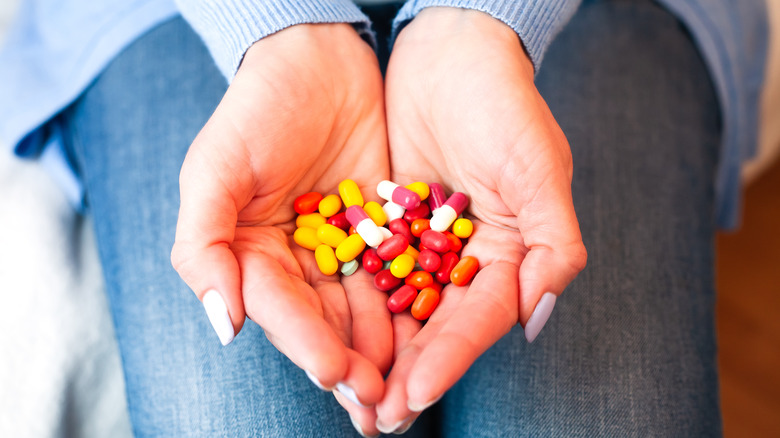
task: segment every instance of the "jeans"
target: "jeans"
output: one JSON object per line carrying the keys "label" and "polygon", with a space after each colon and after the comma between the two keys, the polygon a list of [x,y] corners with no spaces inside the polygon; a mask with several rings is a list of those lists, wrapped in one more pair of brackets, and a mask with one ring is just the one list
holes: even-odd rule
{"label": "jeans", "polygon": [[[526,343],[519,325],[486,352],[451,390],[417,422],[407,435],[461,437],[494,436],[717,436],[720,430],[714,325],[713,235],[714,183],[720,137],[719,108],[708,73],[689,35],[672,16],[650,1],[587,1],[549,49],[536,81],[571,144],[574,162],[573,197],[590,264],[566,290],[544,330],[533,344]],[[198,300],[171,267],[170,258],[179,204],[178,173],[188,147],[227,89],[204,46],[183,20],[175,18],[150,32],[124,51],[61,117],[67,129],[68,151],[86,187],[124,369],[130,418],[137,436],[289,436],[340,437],[356,435],[349,418],[330,395],[316,389],[306,376],[272,346],[257,325],[249,321],[231,346],[221,347]]]}

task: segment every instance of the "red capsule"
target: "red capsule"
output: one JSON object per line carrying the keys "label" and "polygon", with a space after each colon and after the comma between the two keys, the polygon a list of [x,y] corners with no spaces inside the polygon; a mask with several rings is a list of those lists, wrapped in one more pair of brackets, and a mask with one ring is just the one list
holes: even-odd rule
{"label": "red capsule", "polygon": [[398,218],[391,221],[388,225],[388,229],[394,234],[399,234],[404,236],[407,240],[410,245],[414,244],[415,236],[413,236],[408,223],[402,218]]}
{"label": "red capsule", "polygon": [[447,198],[444,189],[440,184],[436,183],[430,183],[429,186],[430,192],[429,196],[427,200],[429,204],[431,212],[433,212],[440,207],[446,202]]}
{"label": "red capsule", "polygon": [[439,253],[443,253],[448,252],[450,248],[450,244],[449,240],[443,233],[432,230],[427,230],[421,234],[421,243],[427,248],[435,251]]}
{"label": "red capsule", "polygon": [[413,221],[410,226],[412,235],[416,237],[420,237],[424,231],[430,229],[429,219],[421,218]]}
{"label": "red capsule", "polygon": [[391,261],[408,249],[409,243],[403,235],[399,234],[395,234],[380,244],[377,248],[377,254],[382,260]]}
{"label": "red capsule", "polygon": [[320,193],[314,192],[310,192],[305,194],[301,195],[295,199],[294,204],[294,210],[299,214],[307,214],[312,213],[318,210],[319,204],[323,197]]}
{"label": "red capsule", "polygon": [[419,320],[423,320],[428,319],[438,305],[440,296],[438,292],[434,289],[429,287],[424,289],[418,293],[411,307],[411,312],[413,317]]}
{"label": "red capsule", "polygon": [[[346,217],[345,211],[332,216],[327,219],[327,223],[333,225],[342,230],[347,231],[350,229],[350,225]],[[352,234],[354,233],[349,233]]]}
{"label": "red capsule", "polygon": [[372,274],[375,274],[382,270],[384,262],[379,258],[377,254],[376,249],[370,248],[364,252],[362,259],[362,265],[366,271]]}
{"label": "red capsule", "polygon": [[411,210],[407,210],[404,214],[403,219],[409,223],[412,223],[414,220],[419,219],[428,218],[430,213],[430,209],[427,203],[422,203],[416,208]]}
{"label": "red capsule", "polygon": [[478,260],[472,256],[465,256],[458,262],[452,270],[450,275],[450,279],[452,283],[458,286],[462,286],[468,283],[476,273],[479,268]]}
{"label": "red capsule", "polygon": [[426,250],[420,251],[418,258],[418,263],[422,269],[428,272],[436,272],[441,265],[441,256],[434,251],[429,249],[424,249]]}
{"label": "red capsule", "polygon": [[417,296],[418,292],[414,287],[407,285],[402,286],[388,297],[387,306],[390,311],[394,313],[398,313],[402,312],[412,304]]}
{"label": "red capsule", "polygon": [[420,290],[430,286],[433,284],[433,278],[430,272],[422,271],[415,271],[408,275],[405,280],[405,284],[412,286],[418,290]]}
{"label": "red capsule", "polygon": [[446,284],[450,282],[450,275],[453,269],[458,262],[459,258],[457,254],[452,252],[448,252],[443,254],[441,258],[442,259],[440,268],[439,268],[434,275],[436,281],[442,284]]}
{"label": "red capsule", "polygon": [[451,232],[447,231],[443,233],[447,238],[450,245],[449,251],[459,253],[463,246],[461,239]]}
{"label": "red capsule", "polygon": [[389,269],[383,269],[376,274],[374,278],[374,283],[375,287],[381,291],[387,292],[395,288],[401,283],[401,279],[394,276]]}
{"label": "red capsule", "polygon": [[431,285],[429,287],[434,289],[438,292],[441,293],[442,289],[443,289],[443,285],[435,281],[433,281]]}

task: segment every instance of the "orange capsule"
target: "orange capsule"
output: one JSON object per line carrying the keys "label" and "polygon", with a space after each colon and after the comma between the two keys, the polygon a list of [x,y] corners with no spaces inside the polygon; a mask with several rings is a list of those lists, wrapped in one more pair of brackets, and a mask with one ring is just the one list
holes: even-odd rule
{"label": "orange capsule", "polygon": [[430,272],[423,271],[415,271],[408,275],[405,280],[405,284],[415,287],[417,290],[421,290],[427,287],[430,287],[433,283],[433,278]]}
{"label": "orange capsule", "polygon": [[411,312],[413,317],[419,320],[423,320],[428,319],[439,303],[440,294],[436,289],[429,287],[420,291],[413,303],[411,307]]}
{"label": "orange capsule", "polygon": [[462,249],[463,245],[461,239],[457,237],[454,233],[447,231],[443,233],[447,238],[449,242],[450,246],[449,251],[457,253]]}
{"label": "orange capsule", "polygon": [[301,195],[295,199],[294,204],[294,210],[299,214],[309,214],[315,212],[319,208],[319,203],[323,198],[322,194],[315,192],[310,192],[305,194]]}
{"label": "orange capsule", "polygon": [[479,268],[479,262],[474,256],[465,256],[455,265],[450,274],[450,281],[457,286],[462,286],[468,283],[473,277]]}
{"label": "orange capsule", "polygon": [[412,235],[416,237],[420,237],[424,231],[428,230],[430,227],[429,223],[429,219],[420,218],[416,219],[412,222],[410,227]]}

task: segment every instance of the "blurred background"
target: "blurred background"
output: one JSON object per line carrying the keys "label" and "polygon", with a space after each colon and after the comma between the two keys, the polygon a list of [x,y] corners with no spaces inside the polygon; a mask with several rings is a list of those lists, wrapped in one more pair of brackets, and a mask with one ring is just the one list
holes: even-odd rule
{"label": "blurred background", "polygon": [[[0,431],[14,430],[13,424],[35,423],[34,436],[130,436],[123,396],[123,387],[119,360],[100,278],[100,270],[89,223],[75,216],[57,188],[36,165],[15,160],[4,146],[0,145],[0,252],[0,276],[3,280],[0,311],[0,408]],[[716,238],[717,258],[719,364],[725,437],[780,437],[780,237],[780,93],[780,80],[774,80],[764,94],[760,156],[745,167],[745,194],[742,226],[737,232],[721,233]],[[780,0],[768,0],[774,37],[769,49],[774,53],[766,76],[780,79]],[[0,0],[0,43],[20,0]],[[19,400],[11,394],[26,394],[30,400]]]}

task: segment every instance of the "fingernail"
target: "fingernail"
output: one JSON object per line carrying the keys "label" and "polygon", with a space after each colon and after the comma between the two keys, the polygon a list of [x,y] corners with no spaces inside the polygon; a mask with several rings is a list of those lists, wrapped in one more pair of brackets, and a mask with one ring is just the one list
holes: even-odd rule
{"label": "fingernail", "polygon": [[529,343],[533,342],[539,334],[549,318],[554,308],[556,302],[557,296],[551,292],[547,292],[540,299],[533,313],[529,319],[524,329],[525,337]]}
{"label": "fingernail", "polygon": [[305,373],[310,380],[320,389],[326,391],[330,391],[330,389],[326,388],[319,380],[316,376],[313,375],[310,371],[306,370],[305,369]]}
{"label": "fingernail", "polygon": [[346,397],[350,401],[362,407],[368,407],[360,402],[355,392],[352,388],[345,384],[339,381],[336,386],[336,390]]}
{"label": "fingernail", "polygon": [[404,425],[400,427],[400,428],[393,432],[393,434],[400,435],[401,435],[407,432],[412,426],[415,422],[417,418],[415,418],[417,417],[413,418]]}
{"label": "fingernail", "polygon": [[227,345],[233,341],[235,335],[233,325],[224,301],[221,296],[217,291],[212,289],[206,292],[203,297],[202,302],[210,322],[218,336],[223,346]]}
{"label": "fingernail", "polygon": [[381,432],[387,434],[393,433],[406,423],[406,422],[410,420],[411,416],[409,416],[391,426],[386,426],[377,419],[376,425],[377,429]]}
{"label": "fingernail", "polygon": [[441,399],[443,395],[440,395],[440,396],[431,401],[428,402],[423,404],[417,404],[410,401],[407,404],[408,409],[414,412],[421,412],[423,411],[437,402]]}
{"label": "fingernail", "polygon": [[374,438],[380,436],[378,435],[370,436],[365,434],[362,429],[361,427],[355,419],[350,414],[350,419],[355,430],[362,436],[366,438]]}

